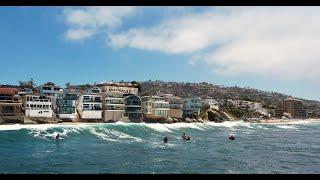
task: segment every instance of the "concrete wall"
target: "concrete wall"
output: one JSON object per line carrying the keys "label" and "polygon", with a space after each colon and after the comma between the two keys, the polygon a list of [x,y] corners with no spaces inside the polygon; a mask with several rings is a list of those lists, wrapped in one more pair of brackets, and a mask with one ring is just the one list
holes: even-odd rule
{"label": "concrete wall", "polygon": [[84,119],[102,119],[102,111],[81,111],[83,112],[79,113],[81,118]]}
{"label": "concrete wall", "polygon": [[181,109],[170,109],[168,112],[168,116],[171,117],[182,118],[183,110]]}
{"label": "concrete wall", "polygon": [[105,122],[112,121],[123,121],[124,119],[124,111],[109,111],[105,110],[104,113],[104,120]]}
{"label": "concrete wall", "polygon": [[53,115],[53,110],[45,109],[47,110],[32,110],[28,109],[25,111],[25,115],[28,117],[52,117]]}
{"label": "concrete wall", "polygon": [[77,117],[75,113],[71,114],[58,114],[58,118],[63,119],[76,119]]}

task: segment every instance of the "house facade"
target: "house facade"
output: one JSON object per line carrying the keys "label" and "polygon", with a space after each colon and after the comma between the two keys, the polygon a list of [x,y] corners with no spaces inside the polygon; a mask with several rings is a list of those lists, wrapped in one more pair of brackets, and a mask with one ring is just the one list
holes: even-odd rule
{"label": "house facade", "polygon": [[25,116],[30,117],[45,117],[49,118],[53,117],[53,112],[51,98],[46,96],[38,95],[28,95],[24,96],[23,104],[23,108],[25,112]]}
{"label": "house facade", "polygon": [[136,86],[129,83],[102,83],[97,85],[99,87],[100,87],[103,93],[114,92],[121,92],[125,94],[131,94],[138,95],[138,88]]}
{"label": "house facade", "polygon": [[59,119],[76,119],[78,115],[77,114],[76,108],[76,104],[78,97],[78,95],[73,93],[61,93],[63,94],[59,94],[58,93],[56,102],[57,106],[56,113]]}
{"label": "house facade", "polygon": [[170,110],[170,106],[168,101],[164,98],[166,97],[158,96],[146,96],[142,97],[142,104],[143,113],[152,115],[157,116],[168,116],[168,111]]}
{"label": "house facade", "polygon": [[23,115],[22,110],[22,102],[20,96],[16,93],[18,93],[18,89],[14,88],[0,88],[0,116],[19,116]]}
{"label": "house facade", "polygon": [[80,95],[77,101],[77,111],[79,115],[82,119],[102,119],[102,97],[101,95],[91,94]]}
{"label": "house facade", "polygon": [[201,98],[195,97],[197,98],[185,98],[184,101],[183,116],[186,117],[198,116],[200,113],[200,112],[202,105]]}
{"label": "house facade", "polygon": [[136,95],[130,94],[129,95],[125,95],[125,116],[128,117],[129,120],[134,121],[139,121],[142,116],[142,101],[140,97]]}
{"label": "house facade", "polygon": [[112,91],[114,92],[107,92],[103,93],[105,98],[104,99],[104,122],[111,122],[122,121],[126,121],[125,116],[124,118],[125,110],[125,100],[124,95],[122,92],[118,92]]}

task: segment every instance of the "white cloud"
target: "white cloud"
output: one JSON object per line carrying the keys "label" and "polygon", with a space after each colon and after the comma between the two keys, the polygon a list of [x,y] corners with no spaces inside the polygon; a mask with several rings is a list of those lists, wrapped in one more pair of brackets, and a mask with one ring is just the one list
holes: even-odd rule
{"label": "white cloud", "polygon": [[155,26],[149,27],[133,28],[123,32],[109,33],[110,42],[114,46],[119,48],[124,47],[129,47],[153,51],[158,51],[170,54],[190,54],[191,56],[203,52],[209,52],[201,58],[197,57],[196,59],[202,59],[211,66],[216,73],[235,75],[243,73],[266,76],[283,79],[311,78],[312,79],[320,77],[320,72],[318,68],[320,65],[320,52],[317,47],[320,47],[320,9],[317,7],[246,7],[238,8],[232,7],[230,8],[222,8],[218,11],[212,10],[199,13],[190,13],[182,17],[171,18],[166,20]]}
{"label": "white cloud", "polygon": [[64,14],[64,18],[66,23],[69,27],[66,33],[66,38],[70,40],[78,40],[90,38],[91,36],[100,31],[110,31],[116,28],[122,24],[123,18],[127,17],[135,13],[136,9],[135,7],[124,7],[126,6],[117,7],[111,6],[113,7],[95,7],[75,8],[71,8],[65,9]]}

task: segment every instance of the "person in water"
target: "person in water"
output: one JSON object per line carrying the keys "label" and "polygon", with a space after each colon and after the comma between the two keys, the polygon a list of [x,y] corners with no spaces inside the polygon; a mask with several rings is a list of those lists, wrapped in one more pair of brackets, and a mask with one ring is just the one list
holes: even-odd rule
{"label": "person in water", "polygon": [[230,135],[229,138],[229,140],[235,140],[235,136],[234,135]]}
{"label": "person in water", "polygon": [[186,134],[184,133],[183,132],[182,139],[186,140],[187,138]]}
{"label": "person in water", "polygon": [[166,136],[164,139],[164,143],[167,143],[168,142],[168,138]]}
{"label": "person in water", "polygon": [[190,139],[189,135],[186,139],[186,140],[190,140]]}
{"label": "person in water", "polygon": [[59,139],[60,138],[60,134],[59,133],[56,135],[56,139]]}

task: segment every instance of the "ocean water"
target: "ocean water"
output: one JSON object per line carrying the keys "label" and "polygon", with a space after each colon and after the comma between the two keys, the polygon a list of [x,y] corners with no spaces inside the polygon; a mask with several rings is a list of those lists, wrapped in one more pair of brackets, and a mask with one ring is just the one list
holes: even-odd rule
{"label": "ocean water", "polygon": [[[220,174],[247,173],[320,173],[320,123],[302,122],[290,124],[251,124],[244,122],[226,122],[222,123],[197,123],[189,124],[185,123],[169,124],[120,123],[106,124],[54,125],[0,125],[0,173],[136,173],[158,174],[167,173],[194,173],[207,174],[216,173]],[[183,141],[180,136],[184,133],[191,137],[191,141]],[[236,140],[232,141],[228,139],[229,134],[236,134]],[[57,141],[54,138],[58,131],[63,139]],[[169,140],[167,144],[163,143],[163,139],[166,135]]]}

